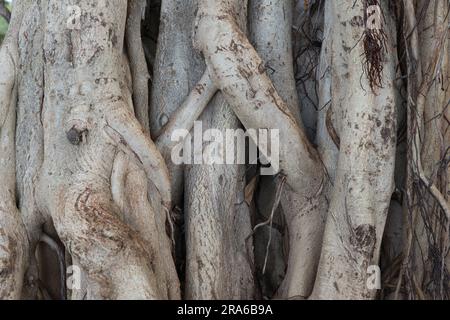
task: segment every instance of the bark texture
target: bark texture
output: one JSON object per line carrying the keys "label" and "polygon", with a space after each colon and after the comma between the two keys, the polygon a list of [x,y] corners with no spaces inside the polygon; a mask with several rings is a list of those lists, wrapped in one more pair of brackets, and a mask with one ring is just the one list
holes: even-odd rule
{"label": "bark texture", "polygon": [[[450,295],[450,204],[449,11],[449,0],[332,0],[101,0],[15,0],[11,17],[0,0],[0,15],[10,22],[0,53],[0,299],[448,299]],[[237,142],[245,130],[277,130],[279,143],[265,141],[249,133],[244,144],[245,165],[237,162],[237,146],[232,160],[226,145]],[[68,285],[68,268],[76,267],[79,287]],[[255,144],[259,152],[257,162],[248,159]]]}

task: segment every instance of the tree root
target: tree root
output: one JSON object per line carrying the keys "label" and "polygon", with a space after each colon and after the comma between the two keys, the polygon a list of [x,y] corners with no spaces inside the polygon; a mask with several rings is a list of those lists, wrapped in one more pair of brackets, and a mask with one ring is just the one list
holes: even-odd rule
{"label": "tree root", "polygon": [[[311,145],[302,129],[298,126],[297,121],[275,89],[265,70],[263,62],[240,28],[236,19],[238,15],[234,10],[239,6],[237,1],[226,0],[216,1],[214,5],[206,1],[199,1],[199,10],[197,15],[195,41],[197,48],[204,54],[207,66],[215,84],[219,88],[234,111],[246,128],[259,128],[278,129],[280,133],[280,169],[287,178],[286,188],[288,196],[284,195],[281,201],[288,223],[288,227],[303,235],[299,244],[298,237],[291,246],[292,251],[291,258],[299,254],[297,250],[303,248],[312,252],[308,255],[301,255],[306,261],[289,259],[290,275],[285,278],[291,279],[295,278],[295,273],[302,275],[300,282],[292,286],[292,290],[282,291],[291,295],[309,295],[312,289],[312,285],[321,247],[317,243],[317,237],[321,238],[324,222],[321,212],[323,208],[317,203],[323,203],[321,191],[323,182],[323,169],[316,150]],[[312,204],[305,207],[299,206],[300,200]],[[296,224],[289,225],[294,219]]]}
{"label": "tree root", "polygon": [[165,223],[167,218],[165,213],[167,209],[157,205],[159,196],[157,196],[149,190],[148,183],[144,172],[140,166],[136,164],[134,159],[130,159],[126,154],[119,152],[116,157],[111,182],[112,192],[114,201],[118,206],[123,216],[121,217],[124,222],[138,232],[146,244],[146,248],[154,253],[153,258],[153,263],[160,292],[164,295],[164,299],[180,299],[180,287],[172,257],[171,246],[170,240],[165,232]]}
{"label": "tree root", "polygon": [[106,116],[106,123],[105,130],[118,145],[122,145],[131,151],[139,160],[142,164],[149,180],[153,182],[160,193],[164,207],[171,209],[171,190],[168,170],[162,157],[156,146],[150,138],[145,134],[136,118],[124,108],[119,108]]}
{"label": "tree root", "polygon": [[0,63],[2,70],[0,77],[0,189],[0,299],[19,299],[21,295],[28,252],[28,241],[20,213],[16,206],[15,153],[15,134],[17,91],[16,70],[18,56],[16,43],[18,35],[13,33],[20,23],[22,13],[20,10],[14,15],[11,28],[0,50]]}
{"label": "tree root", "polygon": [[149,93],[148,85],[149,75],[142,42],[141,37],[141,21],[145,12],[146,2],[145,0],[133,0],[128,2],[128,13],[125,37],[126,41],[132,76],[133,97],[133,101],[135,113],[138,120],[146,132],[149,132],[149,115],[148,111],[149,99],[148,97]]}
{"label": "tree root", "polygon": [[[86,187],[83,182],[77,187],[72,188],[62,200],[56,206],[61,210],[61,214],[53,215],[55,226],[59,236],[64,242],[71,254],[75,256],[87,274],[89,281],[88,294],[91,299],[157,299],[163,297],[157,286],[152,263],[152,252],[146,251],[145,245],[135,231],[119,219],[117,215],[117,210],[107,195],[102,193],[99,189],[93,185]],[[129,284],[139,284],[137,287]]]}
{"label": "tree root", "polygon": [[190,131],[196,121],[202,113],[217,91],[216,87],[212,81],[208,71],[206,71],[200,80],[177,110],[171,117],[167,124],[161,129],[161,132],[155,134],[156,138],[156,144],[166,160],[170,163],[170,153],[175,145],[176,144],[180,143],[180,141],[172,141],[172,135],[175,130],[183,130]]}

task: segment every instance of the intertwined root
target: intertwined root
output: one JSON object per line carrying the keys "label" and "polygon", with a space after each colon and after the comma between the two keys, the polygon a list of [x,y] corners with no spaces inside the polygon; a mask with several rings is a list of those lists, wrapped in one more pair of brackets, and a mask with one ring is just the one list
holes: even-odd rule
{"label": "intertwined root", "polygon": [[[42,9],[50,22],[45,25],[44,53],[45,97],[42,104],[41,118],[44,134],[44,158],[39,174],[36,194],[39,210],[52,220],[59,236],[70,253],[86,274],[89,298],[161,298],[179,298],[179,284],[170,252],[170,244],[165,233],[166,212],[171,209],[171,195],[169,175],[163,158],[148,134],[148,122],[146,118],[146,95],[141,95],[147,76],[138,73],[137,59],[131,63],[132,77],[130,81],[128,60],[123,57],[126,38],[130,47],[135,45],[137,35],[132,34],[139,26],[142,1],[130,3],[122,0],[112,0],[107,2],[77,1],[75,7],[71,1],[56,1]],[[143,58],[139,48],[128,48],[129,59]],[[66,14],[68,8],[75,18],[67,23],[60,18]],[[155,187],[148,193],[148,185]],[[58,61],[55,57],[65,57]]]}
{"label": "intertwined root", "polygon": [[[105,118],[105,124],[89,128],[84,134],[89,136],[93,144],[89,144],[89,138],[82,138],[75,146],[67,135],[68,142],[78,149],[78,157],[71,163],[56,164],[52,162],[44,161],[39,184],[42,190],[52,190],[53,194],[49,196],[47,191],[39,193],[42,212],[49,212],[59,236],[71,254],[87,274],[88,284],[88,298],[117,299],[179,299],[179,284],[171,254],[170,242],[165,231],[166,213],[170,208],[170,184],[166,168],[161,155],[126,105],[114,103],[108,107],[109,113]],[[46,172],[66,170],[66,167],[74,172],[64,181],[53,180]],[[149,185],[155,186],[149,191]]]}
{"label": "intertwined root", "polygon": [[[301,223],[308,223],[307,227],[302,226],[302,238],[294,237],[291,244],[291,248],[307,248],[311,253],[304,256],[304,261],[297,263],[299,259],[292,259],[291,275],[289,279],[293,278],[295,273],[302,274],[300,285],[292,289],[282,289],[282,293],[298,296],[308,296],[312,289],[312,282],[304,279],[314,279],[315,271],[318,261],[320,249],[319,241],[324,222],[317,202],[322,202],[321,191],[323,181],[321,165],[318,161],[317,154],[308,141],[303,131],[298,125],[297,121],[275,89],[265,70],[264,64],[240,28],[236,18],[237,14],[234,10],[238,7],[237,1],[221,0],[212,7],[208,1],[200,1],[196,24],[197,26],[195,37],[196,45],[203,53],[210,73],[216,86],[220,88],[225,98],[246,128],[274,128],[280,130],[280,168],[287,177],[287,186],[290,194],[299,201],[294,206],[286,196],[281,202],[288,221],[292,221],[300,219]],[[295,207],[299,203],[310,202],[314,203],[308,211],[303,214]],[[299,225],[293,224],[287,227],[296,230]],[[314,237],[306,230],[317,230]]]}
{"label": "intertwined root", "polygon": [[167,167],[163,158],[156,146],[150,138],[144,131],[142,127],[132,113],[128,111],[126,107],[120,107],[112,112],[106,115],[106,123],[105,130],[116,143],[121,147],[125,147],[125,150],[132,153],[136,156],[138,161],[142,164],[149,180],[153,182],[161,196],[163,204],[166,209],[171,209],[171,190],[169,174]]}
{"label": "intertwined root", "polygon": [[[279,17],[291,4],[289,0],[253,1],[249,24],[259,55],[246,36],[247,0],[195,0],[182,2],[187,6],[198,7],[194,36],[178,33],[179,26],[191,25],[195,10],[180,24],[166,23],[174,37],[160,37],[160,56],[165,55],[174,41],[182,42],[185,48],[173,50],[175,59],[189,55],[179,64],[168,58],[157,73],[173,68],[160,87],[156,118],[155,144],[148,135],[148,98],[146,66],[139,34],[143,1],[49,0],[47,7],[30,0],[16,0],[10,35],[6,38],[0,53],[0,261],[0,298],[19,298],[26,266],[36,282],[37,268],[33,255],[44,223],[53,223],[76,265],[80,266],[87,280],[78,297],[115,299],[128,298],[180,298],[180,287],[172,256],[172,240],[166,233],[172,202],[181,203],[183,166],[166,167],[173,145],[170,134],[177,129],[189,130],[208,104],[215,109],[212,114],[220,121],[211,125],[224,129],[222,108],[230,107],[246,128],[280,129],[280,175],[287,178],[279,199],[288,229],[289,255],[286,275],[277,295],[282,298],[373,298],[375,293],[367,287],[368,267],[379,264],[379,248],[392,193],[396,140],[396,108],[401,104],[390,82],[400,76],[395,73],[397,51],[390,19],[384,16],[380,31],[365,30],[369,7],[378,6],[384,10],[388,1],[367,0],[350,3],[346,0],[324,1],[326,34],[322,47],[320,106],[326,106],[321,113],[317,138],[322,159],[307,139],[302,127],[295,96],[289,94],[293,89],[290,23],[278,27]],[[251,228],[245,201],[240,202],[245,184],[240,170],[201,168],[190,181],[195,186],[187,191],[187,215],[188,253],[186,285],[186,297],[253,297],[252,259],[246,256],[241,244],[252,237],[244,233]],[[430,194],[439,216],[436,223],[450,215],[444,187],[433,179],[436,163],[442,161],[447,128],[436,128],[436,114],[445,118],[443,106],[448,99],[446,72],[447,56],[442,48],[447,46],[448,19],[445,1],[429,1],[435,12],[424,7],[427,23],[416,22],[415,6],[423,6],[404,0],[405,22],[411,36],[404,40],[410,57],[424,69],[416,72],[408,60],[408,121],[410,148],[407,189],[408,197],[424,202],[422,193]],[[436,232],[426,230],[419,235],[419,248],[414,248],[413,238],[424,224],[431,225],[427,216],[421,223],[418,208],[414,209],[412,222],[419,222],[410,233],[405,254],[405,269],[420,249],[440,251],[449,237],[430,246],[428,237]],[[174,21],[186,13],[179,0],[165,3],[163,16],[172,10]],[[68,6],[81,11],[82,17],[66,23],[63,18]],[[19,99],[20,123],[15,124],[16,88],[24,90]],[[192,37],[202,56],[198,59],[189,54]],[[443,256],[432,258],[442,274],[446,273]],[[280,29],[284,35],[269,43],[267,33]],[[267,63],[273,46],[280,65]],[[21,27],[19,17],[31,2],[26,20]],[[15,143],[19,146],[18,175],[15,171]],[[19,213],[16,207],[15,180],[19,181]],[[184,103],[180,103],[187,87],[192,89]],[[21,61],[17,62],[16,42],[20,45]],[[234,128],[239,126],[232,113],[229,119]],[[427,42],[428,33],[442,34]],[[326,164],[330,182],[323,172],[322,161]],[[425,282],[426,274],[418,274],[419,282]],[[240,283],[244,290],[232,288],[233,283]],[[203,71],[203,76],[195,87],[191,87]],[[17,125],[19,142],[13,140]],[[444,141],[432,141],[442,134]],[[16,67],[21,69],[18,84]],[[416,180],[421,183],[416,196]],[[22,213],[28,238],[21,221]],[[208,67],[204,73],[203,57]],[[435,92],[427,94],[433,84]],[[232,247],[230,255],[222,253]]]}

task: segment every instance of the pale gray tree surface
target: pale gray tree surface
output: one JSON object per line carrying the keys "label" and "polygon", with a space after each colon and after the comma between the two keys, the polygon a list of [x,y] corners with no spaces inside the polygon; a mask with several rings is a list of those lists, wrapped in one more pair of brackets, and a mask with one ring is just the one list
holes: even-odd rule
{"label": "pale gray tree surface", "polygon": [[[450,135],[449,0],[18,0],[10,7],[0,0],[0,16],[10,24],[0,49],[0,299],[450,299]],[[195,149],[189,156],[183,147],[184,159],[196,158],[196,133],[199,120],[203,131],[225,136],[231,130],[272,130],[279,134],[279,145],[270,144],[279,154],[278,163],[260,143],[258,163],[177,163],[173,156],[180,144],[172,138],[181,131],[187,133],[180,142]],[[243,154],[249,158],[253,146],[249,141]],[[268,159],[276,171],[266,176]]]}

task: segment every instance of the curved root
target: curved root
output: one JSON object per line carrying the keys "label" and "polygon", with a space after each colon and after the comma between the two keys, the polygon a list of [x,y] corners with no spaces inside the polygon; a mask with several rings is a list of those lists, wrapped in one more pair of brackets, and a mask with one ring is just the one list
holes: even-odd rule
{"label": "curved root", "polygon": [[[324,223],[322,214],[325,209],[317,204],[325,202],[322,195],[323,169],[316,150],[312,146],[294,116],[278,93],[265,71],[264,63],[237,23],[235,8],[239,6],[237,0],[224,0],[212,2],[201,0],[197,16],[195,40],[197,46],[205,56],[205,60],[214,82],[224,95],[227,101],[246,128],[260,129],[259,128],[280,130],[280,169],[287,177],[286,192],[281,201],[287,220],[292,223],[287,228],[292,228],[291,249],[289,263],[292,267],[287,276],[287,281],[296,280],[292,289],[286,285],[281,291],[281,295],[308,295],[313,287],[309,278],[313,280],[321,247],[313,243],[321,236]],[[304,250],[309,250],[306,261],[300,261]],[[294,277],[298,272],[302,277]]]}
{"label": "curved root", "polygon": [[137,118],[146,132],[149,132],[149,122],[148,105],[149,101],[148,94],[148,81],[150,77],[148,71],[146,60],[141,38],[141,21],[144,10],[145,12],[146,1],[142,0],[135,0],[131,1],[128,1],[128,14],[126,28],[126,41],[132,75],[133,93],[133,101],[135,113]]}
{"label": "curved root", "polygon": [[171,190],[168,170],[163,158],[152,140],[146,135],[138,121],[129,111],[124,108],[119,108],[106,115],[107,121],[106,132],[120,145],[128,147],[124,149],[125,153],[131,151],[139,160],[142,164],[149,180],[153,182],[161,196],[163,204],[166,208],[171,209]]}
{"label": "curved root", "polygon": [[[133,229],[138,232],[141,237],[150,251],[155,253],[153,257],[156,277],[158,280],[159,290],[165,295],[163,299],[180,299],[180,286],[175,267],[172,257],[170,240],[165,232],[165,226],[166,216],[163,209],[156,205],[159,203],[157,194],[149,192],[149,185],[144,172],[133,160],[121,151],[116,157],[111,182],[112,192],[114,201],[119,207],[123,215],[122,220]],[[149,202],[149,197],[154,200]]]}
{"label": "curved root", "polygon": [[170,156],[170,152],[179,141],[175,142],[171,140],[171,135],[174,130],[183,130],[190,131],[196,121],[202,113],[214,95],[217,91],[217,88],[213,82],[208,71],[205,71],[201,79],[189,94],[182,104],[177,110],[166,125],[161,130],[161,132],[157,133],[156,143],[166,159]]}

